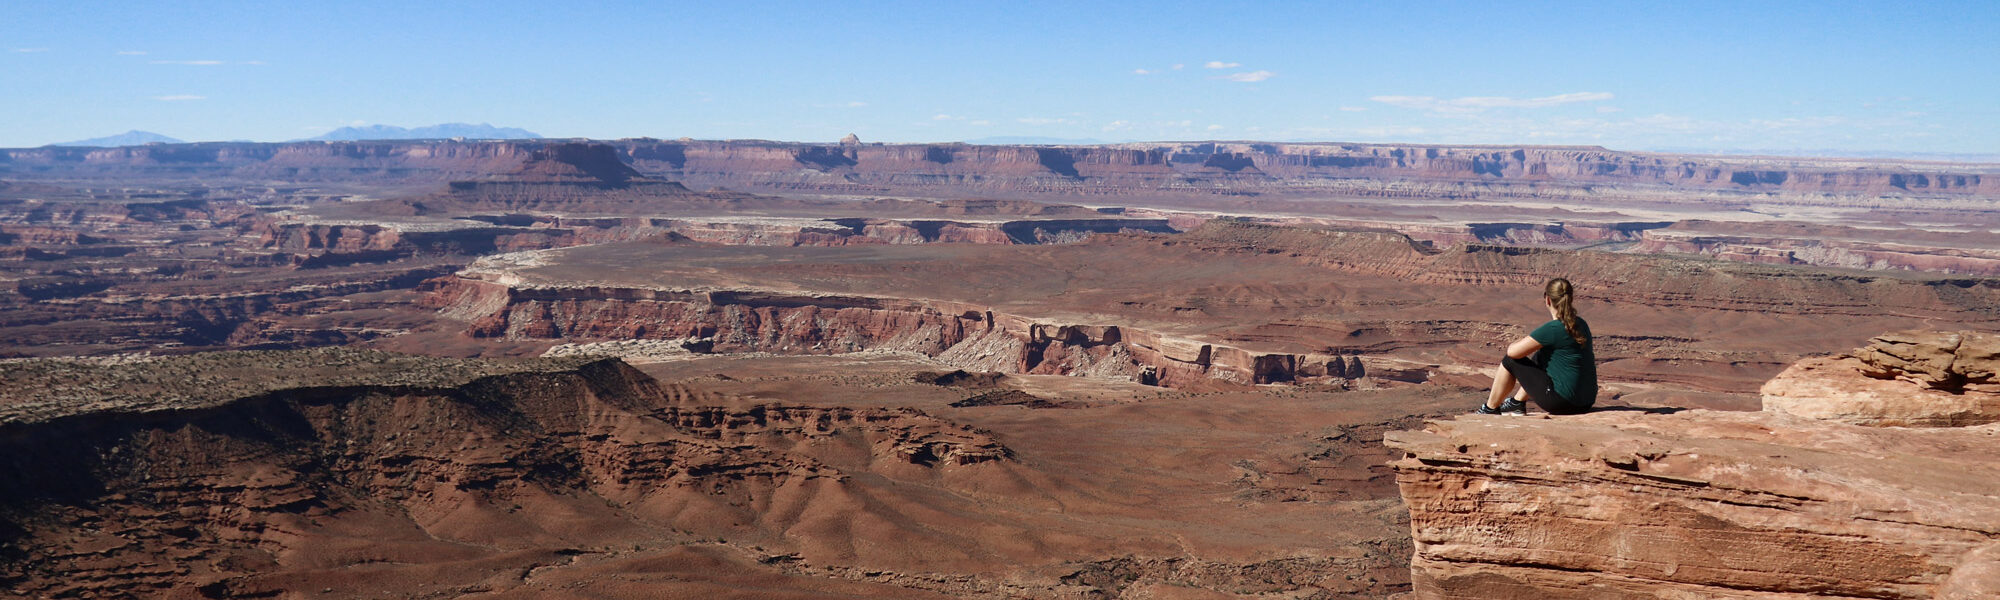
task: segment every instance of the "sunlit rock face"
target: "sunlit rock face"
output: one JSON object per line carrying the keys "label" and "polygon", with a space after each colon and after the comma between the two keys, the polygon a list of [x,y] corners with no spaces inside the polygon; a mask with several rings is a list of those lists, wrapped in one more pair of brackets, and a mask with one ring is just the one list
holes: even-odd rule
{"label": "sunlit rock face", "polygon": [[1762,387],[1764,410],[1853,424],[1879,426],[1942,427],[1985,424],[2000,421],[2000,336],[1977,332],[1910,331],[1874,337],[1867,346],[1844,355],[1800,361]]}
{"label": "sunlit rock face", "polygon": [[2000,580],[1994,541],[2000,527],[2000,428],[1975,407],[1941,404],[1941,399],[1985,395],[1988,336],[1959,333],[1905,333],[1882,336],[1850,356],[1805,360],[1765,386],[1765,412],[1635,409],[1546,418],[1466,416],[1387,436],[1386,443],[1404,455],[1392,463],[1412,517],[1414,598],[1988,598]]}

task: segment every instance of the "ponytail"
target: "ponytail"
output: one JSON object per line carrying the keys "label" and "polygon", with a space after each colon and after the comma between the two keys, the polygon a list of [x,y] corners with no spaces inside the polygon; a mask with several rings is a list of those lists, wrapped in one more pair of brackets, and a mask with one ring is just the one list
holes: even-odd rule
{"label": "ponytail", "polygon": [[1579,321],[1574,305],[1574,286],[1565,278],[1554,278],[1549,280],[1545,286],[1544,294],[1556,311],[1558,320],[1562,323],[1569,336],[1581,348],[1588,349],[1591,341],[1579,328]]}

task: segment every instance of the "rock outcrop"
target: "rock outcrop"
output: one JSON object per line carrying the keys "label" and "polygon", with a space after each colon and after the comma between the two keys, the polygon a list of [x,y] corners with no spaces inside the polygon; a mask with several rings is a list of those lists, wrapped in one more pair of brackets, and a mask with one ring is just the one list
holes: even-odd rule
{"label": "rock outcrop", "polygon": [[1524,418],[1468,416],[1385,437],[1404,457],[1391,463],[1412,516],[1414,598],[1862,598],[1897,599],[1990,597],[2000,583],[2000,424],[1936,406],[1940,395],[1980,395],[1991,382],[1991,335],[1965,332],[1890,334],[1847,358],[1807,360],[1766,386],[1765,412],[1611,408],[1580,416]]}
{"label": "rock outcrop", "polygon": [[1305,356],[1255,351],[1117,326],[1055,323],[954,302],[820,294],[794,294],[752,290],[686,290],[585,286],[520,285],[485,280],[474,274],[440,278],[425,284],[431,295],[424,302],[445,318],[468,321],[467,334],[476,337],[581,340],[636,339],[705,339],[715,352],[768,352],[786,354],[834,354],[869,350],[915,352],[962,367],[1009,373],[1054,374],[1118,378],[1171,387],[1185,387],[1211,379],[1247,384],[1272,383],[1310,377],[1361,378],[1358,357]]}
{"label": "rock outcrop", "polygon": [[2000,335],[1971,331],[1948,332],[1912,331],[1878,336],[1867,346],[1845,355],[1803,360],[1762,386],[1763,410],[1861,425],[1882,426],[1951,427],[2000,422],[2000,353]]}

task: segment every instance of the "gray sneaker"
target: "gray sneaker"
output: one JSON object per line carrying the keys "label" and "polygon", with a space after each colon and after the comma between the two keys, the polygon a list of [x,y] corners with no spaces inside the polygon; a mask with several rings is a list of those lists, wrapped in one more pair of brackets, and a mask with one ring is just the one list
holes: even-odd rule
{"label": "gray sneaker", "polygon": [[1511,416],[1526,416],[1526,404],[1520,401],[1508,397],[1502,404],[1496,413]]}

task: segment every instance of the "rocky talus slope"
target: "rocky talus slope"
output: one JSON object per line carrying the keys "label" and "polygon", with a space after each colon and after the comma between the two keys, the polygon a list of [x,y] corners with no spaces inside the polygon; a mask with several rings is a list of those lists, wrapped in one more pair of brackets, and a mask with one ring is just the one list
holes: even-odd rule
{"label": "rocky talus slope", "polygon": [[[1392,464],[1412,516],[1414,598],[1991,598],[2000,593],[2000,429],[1985,381],[2000,363],[1986,348],[1987,337],[1964,334],[1908,333],[1883,336],[1851,357],[1804,363],[1766,386],[1766,411],[1605,410],[1581,416],[1519,418],[1471,416],[1429,423],[1423,431],[1391,432],[1384,442],[1404,455]],[[1942,418],[1926,420],[1911,417],[1952,392],[1984,398],[1946,406]],[[1846,384],[1858,387],[1848,396],[1825,394]],[[1924,428],[1857,425],[1931,424]]]}

